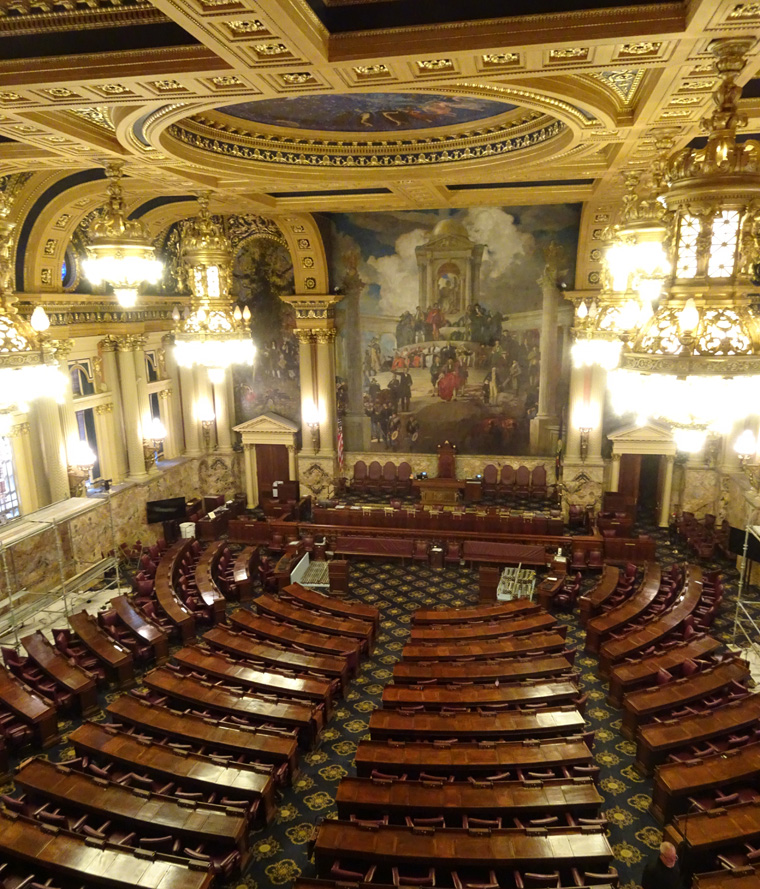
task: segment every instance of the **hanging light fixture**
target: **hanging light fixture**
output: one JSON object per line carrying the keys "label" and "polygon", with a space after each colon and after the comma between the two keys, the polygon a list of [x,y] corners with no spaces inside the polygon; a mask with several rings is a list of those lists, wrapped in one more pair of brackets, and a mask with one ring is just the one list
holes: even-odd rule
{"label": "hanging light fixture", "polygon": [[144,282],[154,284],[161,280],[163,265],[155,256],[155,251],[147,236],[141,222],[127,218],[122,191],[123,164],[120,160],[106,164],[106,175],[108,179],[108,200],[91,226],[92,238],[87,248],[88,257],[83,264],[84,273],[92,285],[111,284],[120,306],[130,308],[136,304],[139,286]]}
{"label": "hanging light fixture", "polygon": [[664,242],[670,254],[672,269],[658,307],[646,323],[636,330],[621,358],[620,368],[607,377],[613,403],[618,410],[670,422],[680,448],[690,451],[701,450],[709,434],[728,432],[740,419],[757,412],[760,387],[760,319],[754,305],[757,287],[753,284],[760,257],[760,141],[736,142],[736,128],[746,125],[746,117],[737,111],[741,89],[735,82],[753,41],[742,37],[714,40],[710,46],[722,81],[714,97],[716,109],[703,121],[708,143],[701,149],[684,148],[670,157],[663,172],[666,186],[661,199],[667,212],[668,234]]}
{"label": "hanging light fixture", "polygon": [[212,383],[222,383],[227,367],[236,364],[253,365],[255,350],[248,323],[251,317],[249,308],[234,307],[230,292],[232,253],[230,244],[222,229],[209,214],[209,192],[203,192],[198,197],[200,208],[199,216],[184,226],[180,242],[180,257],[191,293],[191,311],[184,319],[178,310],[175,315],[175,355],[178,365],[186,367],[197,365],[207,368]]}
{"label": "hanging light fixture", "polygon": [[29,403],[40,397],[52,397],[59,401],[63,400],[67,379],[59,370],[54,348],[45,339],[44,332],[51,324],[42,306],[35,307],[31,324],[20,316],[16,307],[17,298],[13,292],[13,232],[16,224],[9,221],[10,203],[5,195],[0,192],[0,411],[26,410]]}

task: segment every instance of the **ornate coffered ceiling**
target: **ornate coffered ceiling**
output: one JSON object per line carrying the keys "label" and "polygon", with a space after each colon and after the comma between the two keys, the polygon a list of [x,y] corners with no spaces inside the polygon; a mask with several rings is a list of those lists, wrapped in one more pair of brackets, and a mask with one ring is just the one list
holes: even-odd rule
{"label": "ornate coffered ceiling", "polygon": [[[103,181],[90,173],[114,156],[125,159],[127,203],[154,228],[195,211],[187,196],[205,187],[214,190],[214,211],[276,215],[298,212],[429,208],[580,201],[586,204],[579,270],[586,285],[594,287],[599,252],[593,242],[616,208],[623,171],[647,170],[664,139],[676,149],[696,137],[717,80],[707,48],[714,38],[736,35],[760,36],[760,3],[731,0],[633,1],[576,0],[570,12],[561,0],[476,0],[456,4],[417,0],[0,0],[0,175],[33,173],[18,207],[19,218],[47,195],[50,223],[68,213],[61,238],[98,204]],[[760,99],[745,99],[750,132],[760,131]],[[760,66],[758,41],[742,82],[755,78]],[[173,198],[162,210],[147,200]]]}

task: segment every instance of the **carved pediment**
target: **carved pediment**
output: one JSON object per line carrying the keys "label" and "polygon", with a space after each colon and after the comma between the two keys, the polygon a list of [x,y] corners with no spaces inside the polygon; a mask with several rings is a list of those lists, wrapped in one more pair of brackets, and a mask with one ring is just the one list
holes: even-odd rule
{"label": "carved pediment", "polygon": [[271,412],[270,411],[234,427],[234,431],[241,433],[243,444],[273,442],[292,442],[300,428],[298,424],[288,419]]}
{"label": "carved pediment", "polygon": [[621,454],[626,453],[659,454],[672,455],[676,454],[676,446],[671,430],[666,426],[651,422],[641,426],[630,425],[622,427],[607,436],[613,447],[613,453]]}

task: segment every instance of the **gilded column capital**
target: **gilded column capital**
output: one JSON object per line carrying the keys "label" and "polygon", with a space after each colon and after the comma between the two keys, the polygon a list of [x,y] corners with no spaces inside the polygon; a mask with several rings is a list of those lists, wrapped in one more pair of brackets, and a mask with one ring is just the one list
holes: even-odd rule
{"label": "gilded column capital", "polygon": [[617,452],[613,452],[612,457],[613,462],[617,462],[619,463],[621,459],[621,454]]}
{"label": "gilded column capital", "polygon": [[30,432],[30,422],[22,422],[11,427],[7,434],[7,438],[14,438],[23,435],[28,435]]}
{"label": "gilded column capital", "polygon": [[337,331],[335,327],[326,328],[313,331],[317,344],[329,344],[334,342],[337,334]]}
{"label": "gilded column capital", "polygon": [[158,395],[160,399],[167,400],[173,395],[173,390],[170,386],[161,390],[159,390]]}
{"label": "gilded column capital", "polygon": [[314,329],[334,328],[334,305],[344,298],[342,293],[330,294],[309,294],[297,294],[279,297],[294,308],[296,321],[296,328],[307,327]]}
{"label": "gilded column capital", "polygon": [[175,337],[174,332],[170,332],[162,335],[161,341],[165,349],[166,348],[173,347],[175,343]]}
{"label": "gilded column capital", "polygon": [[309,344],[316,341],[315,336],[317,332],[309,328],[296,327],[293,332],[295,337],[300,344]]}
{"label": "gilded column capital", "polygon": [[130,334],[116,338],[117,347],[119,351],[136,351],[144,349],[147,341],[145,337],[141,335]]}
{"label": "gilded column capital", "polygon": [[105,404],[100,404],[95,407],[95,412],[99,415],[103,415],[113,413],[114,407],[113,403],[103,403]]}
{"label": "gilded column capital", "polygon": [[119,338],[112,334],[107,334],[102,340],[98,342],[98,349],[104,352],[115,352],[118,346]]}
{"label": "gilded column capital", "polygon": [[72,350],[74,345],[73,341],[69,339],[63,340],[53,340],[51,344],[55,351],[55,358],[60,361],[65,361],[68,357]]}

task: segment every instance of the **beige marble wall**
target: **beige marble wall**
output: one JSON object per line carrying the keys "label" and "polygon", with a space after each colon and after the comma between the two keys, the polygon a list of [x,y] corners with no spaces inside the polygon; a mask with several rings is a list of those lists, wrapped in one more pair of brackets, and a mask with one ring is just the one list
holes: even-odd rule
{"label": "beige marble wall", "polygon": [[600,510],[602,502],[602,496],[604,489],[605,467],[603,463],[598,461],[576,461],[566,458],[563,467],[563,491],[562,504],[565,511],[570,504],[583,507],[592,506],[595,512]]}
{"label": "beige marble wall", "polygon": [[678,508],[682,511],[692,512],[698,517],[703,517],[706,513],[718,515],[721,498],[721,486],[719,473],[716,469],[691,465],[687,463],[674,467],[674,495],[672,499],[673,509]]}

